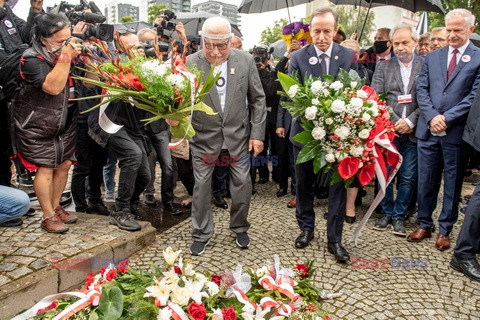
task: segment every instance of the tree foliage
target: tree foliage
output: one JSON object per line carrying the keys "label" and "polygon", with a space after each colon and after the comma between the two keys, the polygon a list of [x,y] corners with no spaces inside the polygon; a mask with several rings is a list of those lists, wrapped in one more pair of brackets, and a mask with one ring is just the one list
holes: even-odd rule
{"label": "tree foliage", "polygon": [[149,6],[148,9],[148,23],[153,23],[157,16],[163,14],[164,11],[169,9],[169,7],[165,4],[161,3],[163,4],[154,4]]}
{"label": "tree foliage", "polygon": [[261,36],[261,44],[269,46],[271,44],[281,39],[283,27],[289,23],[287,19],[283,18],[280,19],[275,21],[273,27],[268,27],[264,30],[262,31]]}
{"label": "tree foliage", "polygon": [[[474,32],[480,33],[480,24],[478,20],[480,17],[480,1],[476,0],[441,0],[444,9],[446,13],[456,8],[463,8],[467,9],[473,13],[477,20],[476,23],[476,27]],[[429,30],[435,27],[445,26],[445,19],[443,14],[433,13],[428,13]]]}
{"label": "tree foliage", "polygon": [[126,16],[122,16],[119,21],[121,23],[134,22],[134,20],[132,16],[128,15]]}
{"label": "tree foliage", "polygon": [[[339,26],[345,33],[348,40],[355,30],[357,34],[357,38],[359,37],[368,9],[363,7],[359,7],[355,8],[352,6],[346,6],[343,5],[335,7],[339,17]],[[371,44],[371,34],[375,31],[374,18],[375,16],[373,11],[370,11],[365,26],[362,37],[360,41],[360,45],[363,46]]]}

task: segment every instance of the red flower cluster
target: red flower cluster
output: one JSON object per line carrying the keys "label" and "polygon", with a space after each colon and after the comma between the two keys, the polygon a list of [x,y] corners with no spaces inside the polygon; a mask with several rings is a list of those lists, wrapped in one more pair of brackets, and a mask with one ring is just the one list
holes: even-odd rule
{"label": "red flower cluster", "polygon": [[118,266],[118,271],[121,273],[126,273],[128,268],[128,260],[127,259],[120,261],[120,262]]}
{"label": "red flower cluster", "polygon": [[225,320],[236,320],[236,314],[233,306],[228,307],[230,308],[222,308],[222,312],[223,318]]}
{"label": "red flower cluster", "polygon": [[187,308],[187,313],[190,315],[193,320],[204,320],[206,316],[206,309],[204,305],[195,303],[192,302]]}
{"label": "red flower cluster", "polygon": [[85,286],[88,291],[88,289],[93,283],[94,281],[94,274],[95,273],[91,272],[87,275],[86,279],[86,283]]}
{"label": "red flower cluster", "polygon": [[214,274],[213,274],[211,278],[212,278],[211,281],[218,285],[219,286],[220,286],[222,278],[221,277],[221,276]]}
{"label": "red flower cluster", "polygon": [[36,314],[37,315],[43,314],[44,313],[50,310],[55,309],[57,308],[58,304],[58,302],[56,301],[52,302],[51,304],[44,308],[38,310]]}
{"label": "red flower cluster", "polygon": [[303,279],[309,276],[309,271],[306,265],[304,264],[296,264],[294,270],[298,272],[300,277]]}

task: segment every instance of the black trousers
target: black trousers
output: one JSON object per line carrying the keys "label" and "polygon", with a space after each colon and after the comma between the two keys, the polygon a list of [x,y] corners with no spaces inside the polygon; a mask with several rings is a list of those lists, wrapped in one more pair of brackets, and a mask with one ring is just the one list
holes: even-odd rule
{"label": "black trousers", "polygon": [[278,165],[278,183],[280,189],[288,190],[288,177],[291,176],[291,182],[290,187],[292,196],[296,194],[296,186],[295,167],[293,145],[289,138],[289,132],[285,133],[286,138],[281,138],[276,135],[275,142],[277,147],[278,157],[277,163]]}
{"label": "black trousers", "polygon": [[462,226],[458,236],[454,253],[455,256],[461,259],[472,259],[476,258],[476,254],[480,252],[480,183],[478,183],[469,201]]}
{"label": "black trousers", "polygon": [[9,131],[9,123],[10,123],[8,115],[7,102],[0,102],[0,185],[10,186],[11,178],[11,164],[10,157],[12,154],[11,139]]}

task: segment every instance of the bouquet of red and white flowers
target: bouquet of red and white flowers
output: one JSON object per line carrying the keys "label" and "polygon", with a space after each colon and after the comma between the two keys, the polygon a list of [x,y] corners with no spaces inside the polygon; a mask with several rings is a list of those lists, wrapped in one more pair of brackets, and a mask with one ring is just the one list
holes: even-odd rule
{"label": "bouquet of red and white flowers", "polygon": [[312,285],[312,280],[315,270],[312,262],[297,265],[292,269],[282,267],[278,256],[274,256],[274,262],[259,268],[245,268],[238,266],[236,270],[216,274],[195,271],[191,263],[180,256],[181,251],[174,251],[169,247],[164,252],[165,266],[156,268],[153,273],[127,269],[125,263],[117,269],[112,266],[102,270],[98,275],[89,274],[85,289],[81,291],[54,295],[46,297],[36,305],[15,319],[35,319],[39,320],[62,319],[105,319],[114,320],[118,319],[197,320],[211,319],[216,320],[233,320],[237,319],[254,320],[279,320],[283,319],[306,320],[330,320],[322,309],[319,300],[333,297]]}
{"label": "bouquet of red and white flowers", "polygon": [[379,99],[373,88],[364,85],[363,81],[354,70],[347,73],[344,69],[340,69],[336,82],[331,75],[325,75],[323,81],[318,78],[306,77],[303,85],[295,78],[279,72],[278,78],[284,90],[283,95],[288,97],[290,101],[284,101],[282,105],[290,112],[293,117],[300,117],[304,131],[292,138],[303,145],[296,162],[301,163],[312,160],[315,173],[325,166],[329,169],[335,169],[332,179],[332,184],[337,182],[341,179],[345,180],[348,187],[356,176],[362,185],[367,185],[375,176],[375,164],[380,162],[380,168],[386,173],[386,168],[384,158],[385,153],[389,165],[395,165],[399,160],[398,153],[383,147],[379,142],[386,139],[391,143],[395,137],[394,125],[390,121],[390,115],[386,106]]}

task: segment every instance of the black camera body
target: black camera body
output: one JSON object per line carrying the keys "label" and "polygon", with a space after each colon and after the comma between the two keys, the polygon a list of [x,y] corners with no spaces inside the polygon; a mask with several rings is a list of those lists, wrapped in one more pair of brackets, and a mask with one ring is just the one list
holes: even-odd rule
{"label": "black camera body", "polygon": [[164,14],[159,16],[163,18],[161,25],[155,25],[156,28],[157,26],[157,34],[159,35],[163,35],[163,30],[165,30],[174,31],[177,24],[177,23],[169,21],[172,19],[176,19],[176,15],[173,11],[169,10],[165,10]]}
{"label": "black camera body", "polygon": [[[143,48],[146,57],[156,57],[155,48],[155,44],[153,40],[149,40],[145,43],[142,43],[141,46]],[[159,41],[157,44],[157,48],[160,53],[167,53],[169,50],[169,44],[164,42]]]}
{"label": "black camera body", "polygon": [[255,63],[258,67],[261,63],[266,64],[266,61],[270,59],[271,57],[271,52],[272,54],[274,50],[273,46],[269,48],[265,46],[254,46],[252,53]]}

